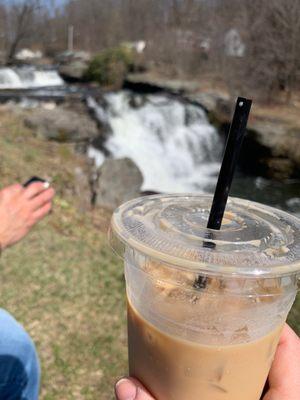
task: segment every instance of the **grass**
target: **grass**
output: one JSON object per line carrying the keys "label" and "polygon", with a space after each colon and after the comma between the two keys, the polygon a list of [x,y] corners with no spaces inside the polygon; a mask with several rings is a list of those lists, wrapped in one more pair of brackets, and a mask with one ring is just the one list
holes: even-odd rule
{"label": "grass", "polygon": [[0,110],[0,160],[1,186],[17,181],[22,182],[32,175],[46,176],[54,181],[57,193],[53,214],[40,224],[26,240],[5,252],[0,261],[1,277],[1,307],[7,309],[24,325],[35,341],[41,358],[43,379],[41,397],[46,400],[63,399],[113,399],[113,384],[118,377],[126,373],[127,365],[124,282],[121,262],[112,253],[108,245],[105,232],[108,224],[109,215],[101,210],[79,214],[73,194],[74,178],[74,166],[84,164],[81,158],[73,154],[70,146],[42,141],[33,137],[30,131],[24,129],[20,117],[8,116],[6,112]]}
{"label": "grass", "polygon": [[[108,245],[105,233],[109,222],[109,214],[102,210],[83,214],[78,211],[77,199],[74,195],[74,166],[84,164],[84,160],[73,153],[72,145],[47,142],[34,138],[31,132],[23,128],[21,116],[17,116],[0,109],[0,161],[1,187],[16,181],[22,182],[32,175],[39,175],[52,179],[57,192],[53,214],[40,224],[26,240],[5,252],[0,260],[1,280],[1,307],[7,309],[24,325],[35,341],[41,358],[43,376],[41,398],[45,400],[67,400],[71,399],[102,400],[114,399],[113,384],[118,377],[126,373],[127,367],[125,297],[122,264],[112,253]],[[290,315],[290,323],[300,334],[300,299],[299,297]]]}
{"label": "grass", "polygon": [[[44,223],[22,244],[6,252],[1,262],[2,286],[2,306],[14,314],[16,318],[22,321],[36,342],[42,362],[43,370],[43,382],[42,399],[112,399],[112,384],[116,377],[126,371],[126,353],[124,287],[121,263],[113,257],[102,234],[84,217],[79,217],[69,209],[61,222],[59,215],[52,216]],[[54,213],[58,214],[57,209],[57,204]]]}

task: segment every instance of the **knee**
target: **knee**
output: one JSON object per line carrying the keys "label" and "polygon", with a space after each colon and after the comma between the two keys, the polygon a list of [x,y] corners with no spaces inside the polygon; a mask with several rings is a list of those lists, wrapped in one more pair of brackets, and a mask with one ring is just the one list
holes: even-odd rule
{"label": "knee", "polygon": [[23,381],[27,383],[32,377],[38,381],[39,379],[39,361],[35,347],[30,337],[21,325],[9,314],[5,310],[0,310],[0,324],[1,328],[0,333],[0,378],[6,376],[8,380],[11,379],[17,379],[17,376]]}

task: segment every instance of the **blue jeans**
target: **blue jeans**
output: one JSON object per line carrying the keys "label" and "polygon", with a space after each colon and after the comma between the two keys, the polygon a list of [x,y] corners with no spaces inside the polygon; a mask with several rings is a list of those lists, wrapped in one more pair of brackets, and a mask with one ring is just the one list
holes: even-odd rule
{"label": "blue jeans", "polygon": [[35,347],[30,337],[19,323],[8,313],[4,310],[0,308],[0,400],[38,400],[40,377],[40,371],[39,362]]}

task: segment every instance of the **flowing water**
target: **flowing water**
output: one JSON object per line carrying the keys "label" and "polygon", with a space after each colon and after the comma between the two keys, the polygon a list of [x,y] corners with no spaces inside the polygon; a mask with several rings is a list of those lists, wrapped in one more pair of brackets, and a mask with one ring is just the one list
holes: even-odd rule
{"label": "flowing water", "polygon": [[21,67],[19,68],[0,68],[0,89],[4,90],[19,89],[29,89],[47,87],[58,87],[64,85],[64,81],[59,75],[56,70],[39,70],[35,68],[31,67]]}
{"label": "flowing water", "polygon": [[[209,190],[215,183],[217,174],[219,170],[223,145],[215,128],[209,124],[205,112],[200,108],[163,95],[139,95],[124,91],[117,93],[112,93],[105,96],[106,104],[106,109],[99,105],[90,97],[88,105],[94,109],[98,118],[110,126],[111,132],[104,146],[106,151],[114,158],[129,157],[137,164],[144,176],[143,190],[164,192],[203,191]],[[94,149],[90,149],[90,155],[94,156],[98,165],[103,162],[104,154],[99,151],[98,156]]]}
{"label": "flowing water", "polygon": [[[223,140],[216,130],[208,121],[206,114],[201,108],[164,94],[138,94],[127,91],[105,94],[101,105],[92,97],[88,97],[88,105],[98,120],[107,131],[107,138],[101,148],[89,147],[88,154],[100,166],[108,156],[113,158],[130,157],[138,165],[144,176],[143,190],[163,192],[213,192],[220,165],[224,144]],[[67,86],[54,68],[37,69],[33,67],[22,67],[20,68],[0,68],[0,98],[5,101],[9,100],[9,94],[18,91],[19,99],[26,103],[26,97],[35,99],[34,107],[42,99],[62,100],[67,93],[81,92],[84,97],[90,88]],[[231,194],[239,197],[246,198],[279,207],[300,216],[300,180],[291,180],[284,182],[276,182],[258,177],[246,176],[238,171],[235,177]]]}
{"label": "flowing water", "polygon": [[[88,98],[88,104],[96,117],[110,132],[102,150],[90,146],[88,154],[100,165],[104,162],[107,154],[112,158],[128,157],[132,158],[142,171],[144,178],[143,190],[163,192],[213,192],[220,166],[224,145],[223,140],[212,125],[208,121],[205,113],[201,108],[161,94],[153,95],[144,95],[123,91],[105,95],[105,103],[98,104],[93,98]],[[245,198],[271,205],[291,212],[300,216],[300,180],[291,180],[283,182],[277,182],[259,177],[247,176],[237,170],[231,193],[234,196]]]}

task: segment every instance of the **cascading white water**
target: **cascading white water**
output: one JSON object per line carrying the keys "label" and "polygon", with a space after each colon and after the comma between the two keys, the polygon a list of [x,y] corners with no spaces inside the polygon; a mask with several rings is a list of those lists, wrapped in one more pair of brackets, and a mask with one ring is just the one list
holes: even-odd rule
{"label": "cascading white water", "polygon": [[22,83],[20,78],[14,70],[10,68],[1,68],[0,71],[0,87],[1,89],[14,88],[18,88],[22,87]]}
{"label": "cascading white water", "polygon": [[[139,95],[124,91],[116,93],[107,94],[105,98],[107,105],[105,109],[96,103],[94,99],[89,98],[89,107],[94,109],[96,117],[110,126],[112,132],[105,144],[105,148],[114,158],[129,157],[137,164],[144,176],[143,190],[149,190],[165,192],[204,191],[211,188],[215,183],[220,164],[220,157],[223,145],[214,127],[209,124],[205,112],[199,107],[162,95]],[[89,156],[95,158],[97,164],[101,165],[104,159],[104,154],[90,147]]]}
{"label": "cascading white water", "polygon": [[47,87],[62,86],[64,82],[57,72],[58,71],[52,70],[38,70],[32,67],[23,67],[21,68],[0,68],[0,89],[29,89],[34,88]]}

